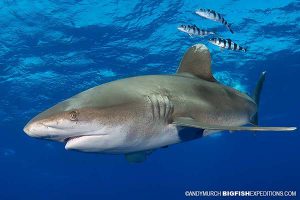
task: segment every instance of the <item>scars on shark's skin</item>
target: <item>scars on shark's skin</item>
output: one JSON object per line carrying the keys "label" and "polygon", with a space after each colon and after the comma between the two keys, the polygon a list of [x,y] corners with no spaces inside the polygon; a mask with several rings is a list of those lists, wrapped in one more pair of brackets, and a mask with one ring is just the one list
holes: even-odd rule
{"label": "scars on shark's skin", "polygon": [[24,129],[27,134],[32,137],[51,140],[65,143],[65,148],[69,150],[76,150],[86,152],[97,152],[117,154],[125,154],[126,159],[131,162],[142,162],[156,149],[210,135],[219,130],[227,130],[234,131],[238,130],[257,131],[288,131],[295,130],[295,127],[276,127],[242,126],[251,123],[257,125],[258,104],[260,94],[266,73],[262,74],[259,80],[253,98],[234,89],[218,83],[211,73],[211,59],[210,52],[204,44],[198,44],[189,48],[183,57],[176,74],[166,75],[156,75],[140,76],[113,81],[82,92],[58,104],[39,114],[28,122]]}

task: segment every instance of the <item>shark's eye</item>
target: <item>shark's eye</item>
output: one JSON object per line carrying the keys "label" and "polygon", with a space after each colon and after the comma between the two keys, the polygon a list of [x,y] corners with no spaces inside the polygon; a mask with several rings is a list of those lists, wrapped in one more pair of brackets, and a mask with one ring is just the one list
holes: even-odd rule
{"label": "shark's eye", "polygon": [[70,117],[71,122],[72,121],[76,121],[77,119],[78,112],[74,111],[72,111],[69,113]]}

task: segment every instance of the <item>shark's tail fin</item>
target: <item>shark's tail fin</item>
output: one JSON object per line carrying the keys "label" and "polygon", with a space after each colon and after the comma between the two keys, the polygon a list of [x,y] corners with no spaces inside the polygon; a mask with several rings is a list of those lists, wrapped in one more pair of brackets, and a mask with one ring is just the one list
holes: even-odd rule
{"label": "shark's tail fin", "polygon": [[256,87],[254,91],[253,98],[257,106],[257,110],[256,114],[252,117],[250,122],[254,125],[258,125],[258,120],[259,104],[261,91],[263,87],[264,82],[266,74],[266,71],[263,71],[256,85]]}

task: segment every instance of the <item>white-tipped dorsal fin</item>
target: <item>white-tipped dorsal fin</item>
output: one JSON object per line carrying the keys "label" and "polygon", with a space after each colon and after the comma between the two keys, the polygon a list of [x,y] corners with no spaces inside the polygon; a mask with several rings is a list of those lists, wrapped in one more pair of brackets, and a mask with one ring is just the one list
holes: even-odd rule
{"label": "white-tipped dorsal fin", "polygon": [[177,73],[188,73],[198,77],[205,80],[214,82],[216,81],[211,72],[211,58],[210,53],[207,47],[203,44],[196,44],[189,48],[182,58],[180,65],[177,71]]}

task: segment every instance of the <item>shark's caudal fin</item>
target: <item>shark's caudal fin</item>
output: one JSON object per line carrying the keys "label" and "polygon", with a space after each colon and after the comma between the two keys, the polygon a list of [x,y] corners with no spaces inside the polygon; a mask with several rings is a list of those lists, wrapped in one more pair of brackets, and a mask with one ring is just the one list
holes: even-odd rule
{"label": "shark's caudal fin", "polygon": [[185,73],[191,74],[197,77],[208,81],[215,82],[216,82],[216,80],[213,76],[211,70],[211,58],[210,53],[207,47],[203,44],[196,44],[189,48],[182,58],[180,65],[177,71],[178,74],[187,74]]}
{"label": "shark's caudal fin", "polygon": [[296,127],[262,127],[254,126],[256,127],[237,126],[230,126],[212,125],[203,123],[196,121],[191,118],[179,117],[180,118],[175,118],[173,123],[179,126],[183,126],[190,127],[199,128],[207,130],[219,130],[238,131],[293,131],[297,129]]}
{"label": "shark's caudal fin", "polygon": [[265,70],[261,75],[257,83],[253,94],[253,98],[257,106],[257,111],[255,115],[251,118],[250,123],[254,125],[258,125],[258,116],[259,108],[260,96],[263,86],[265,80],[266,72]]}

